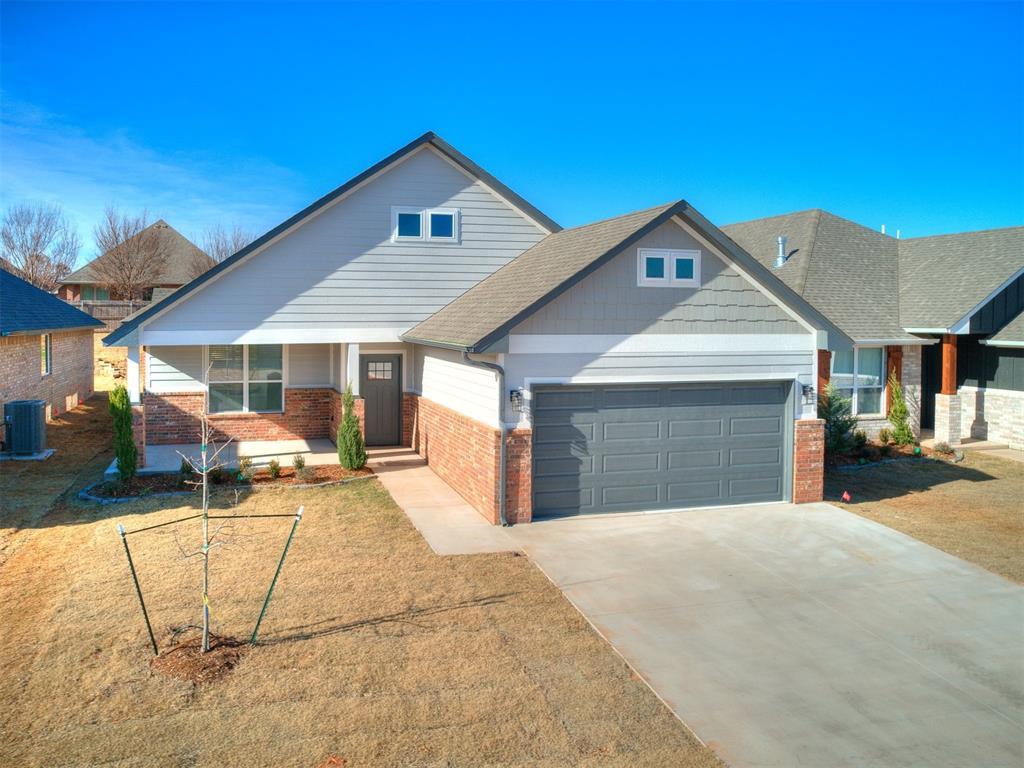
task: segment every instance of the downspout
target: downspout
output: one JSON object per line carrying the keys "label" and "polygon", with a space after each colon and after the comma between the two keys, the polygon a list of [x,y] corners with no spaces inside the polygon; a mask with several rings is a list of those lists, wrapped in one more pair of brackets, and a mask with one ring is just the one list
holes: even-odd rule
{"label": "downspout", "polygon": [[463,362],[475,367],[488,369],[496,373],[498,378],[498,412],[500,432],[499,463],[499,484],[498,493],[500,526],[509,527],[506,517],[506,453],[507,431],[504,416],[504,409],[505,371],[500,365],[480,360],[475,360],[470,357],[468,351],[462,351]]}

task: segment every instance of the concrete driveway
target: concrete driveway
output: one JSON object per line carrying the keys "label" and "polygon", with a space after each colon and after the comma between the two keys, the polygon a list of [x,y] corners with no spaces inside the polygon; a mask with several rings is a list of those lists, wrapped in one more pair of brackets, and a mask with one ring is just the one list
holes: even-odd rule
{"label": "concrete driveway", "polygon": [[1024,764],[1024,588],[892,530],[826,504],[796,506],[779,504],[681,513],[568,519],[515,527],[508,532],[694,732],[734,766],[886,766],[1019,767]]}

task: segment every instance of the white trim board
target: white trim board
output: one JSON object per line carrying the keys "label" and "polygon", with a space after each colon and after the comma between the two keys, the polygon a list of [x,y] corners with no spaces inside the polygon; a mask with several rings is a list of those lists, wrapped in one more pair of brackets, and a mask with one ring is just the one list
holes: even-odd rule
{"label": "white trim board", "polygon": [[508,354],[572,354],[576,353],[627,354],[648,354],[764,352],[815,352],[815,335],[809,334],[640,334],[630,335],[510,334]]}
{"label": "white trim board", "polygon": [[353,329],[332,328],[316,329],[248,329],[220,330],[158,331],[141,331],[140,343],[147,346],[230,344],[289,344],[312,343],[372,343],[377,342],[392,343],[400,341],[400,335],[409,329],[403,327],[397,328]]}

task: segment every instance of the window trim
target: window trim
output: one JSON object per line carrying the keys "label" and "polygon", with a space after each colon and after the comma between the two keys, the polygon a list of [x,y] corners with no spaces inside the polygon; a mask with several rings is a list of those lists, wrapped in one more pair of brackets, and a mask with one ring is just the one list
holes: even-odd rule
{"label": "window trim", "polygon": [[[854,346],[853,351],[854,356],[852,376],[851,412],[857,419],[877,419],[886,418],[888,413],[887,397],[888,393],[887,380],[887,348],[883,345],[864,345],[862,346]],[[880,386],[860,386],[858,379],[860,364],[860,351],[867,349],[881,349],[881,369]],[[859,392],[861,390],[880,390],[880,412],[859,413]],[[837,354],[833,352],[830,363],[830,382],[834,383],[834,370]]]}
{"label": "window trim", "polygon": [[[408,242],[421,243],[461,243],[461,209],[445,207],[391,206],[391,242],[396,243]],[[420,235],[415,237],[411,236],[399,236],[398,231],[398,220],[399,214],[417,214],[420,218]],[[453,220],[453,233],[452,237],[434,236],[431,231],[431,214],[438,214],[451,215]]]}
{"label": "window trim", "polygon": [[[694,288],[700,287],[701,281],[701,251],[696,249],[637,248],[637,286],[642,287],[661,287]],[[646,259],[654,257],[661,258],[665,265],[665,276],[661,278],[647,278],[646,273]],[[692,261],[693,265],[693,277],[686,279],[676,278],[676,263],[684,259]]]}
{"label": "window trim", "polygon": [[43,378],[52,375],[53,363],[52,340],[52,334],[47,333],[40,336],[40,376]]}
{"label": "window trim", "polygon": [[[204,389],[205,393],[205,410],[208,415],[215,416],[247,414],[285,414],[285,392],[287,388],[288,370],[288,353],[286,344],[258,344],[254,346],[280,346],[282,359],[281,398],[281,408],[277,410],[262,410],[254,411],[249,409],[249,384],[254,383],[278,383],[277,380],[259,379],[249,379],[249,347],[254,345],[244,344],[214,344],[203,346]],[[243,347],[242,364],[242,381],[235,380],[211,383],[215,384],[242,384],[243,410],[211,412],[210,408],[209,351],[210,346],[239,346]]]}

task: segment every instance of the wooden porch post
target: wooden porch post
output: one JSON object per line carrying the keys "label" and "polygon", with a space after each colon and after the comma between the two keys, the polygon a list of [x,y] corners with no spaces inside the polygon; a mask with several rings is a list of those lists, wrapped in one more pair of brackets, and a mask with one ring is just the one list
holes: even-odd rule
{"label": "wooden porch post", "polygon": [[888,346],[885,348],[886,358],[886,381],[885,385],[886,407],[887,411],[892,407],[892,398],[891,381],[894,377],[898,383],[902,384],[902,346]]}
{"label": "wooden porch post", "polygon": [[940,394],[949,395],[955,395],[957,391],[957,336],[952,334],[946,334],[942,336],[941,347],[941,357],[942,361],[941,372]]}
{"label": "wooden porch post", "polygon": [[831,357],[832,353],[826,349],[820,349],[817,351],[818,359],[817,386],[817,395],[819,400],[823,399],[824,393],[826,388],[830,382],[830,373]]}

